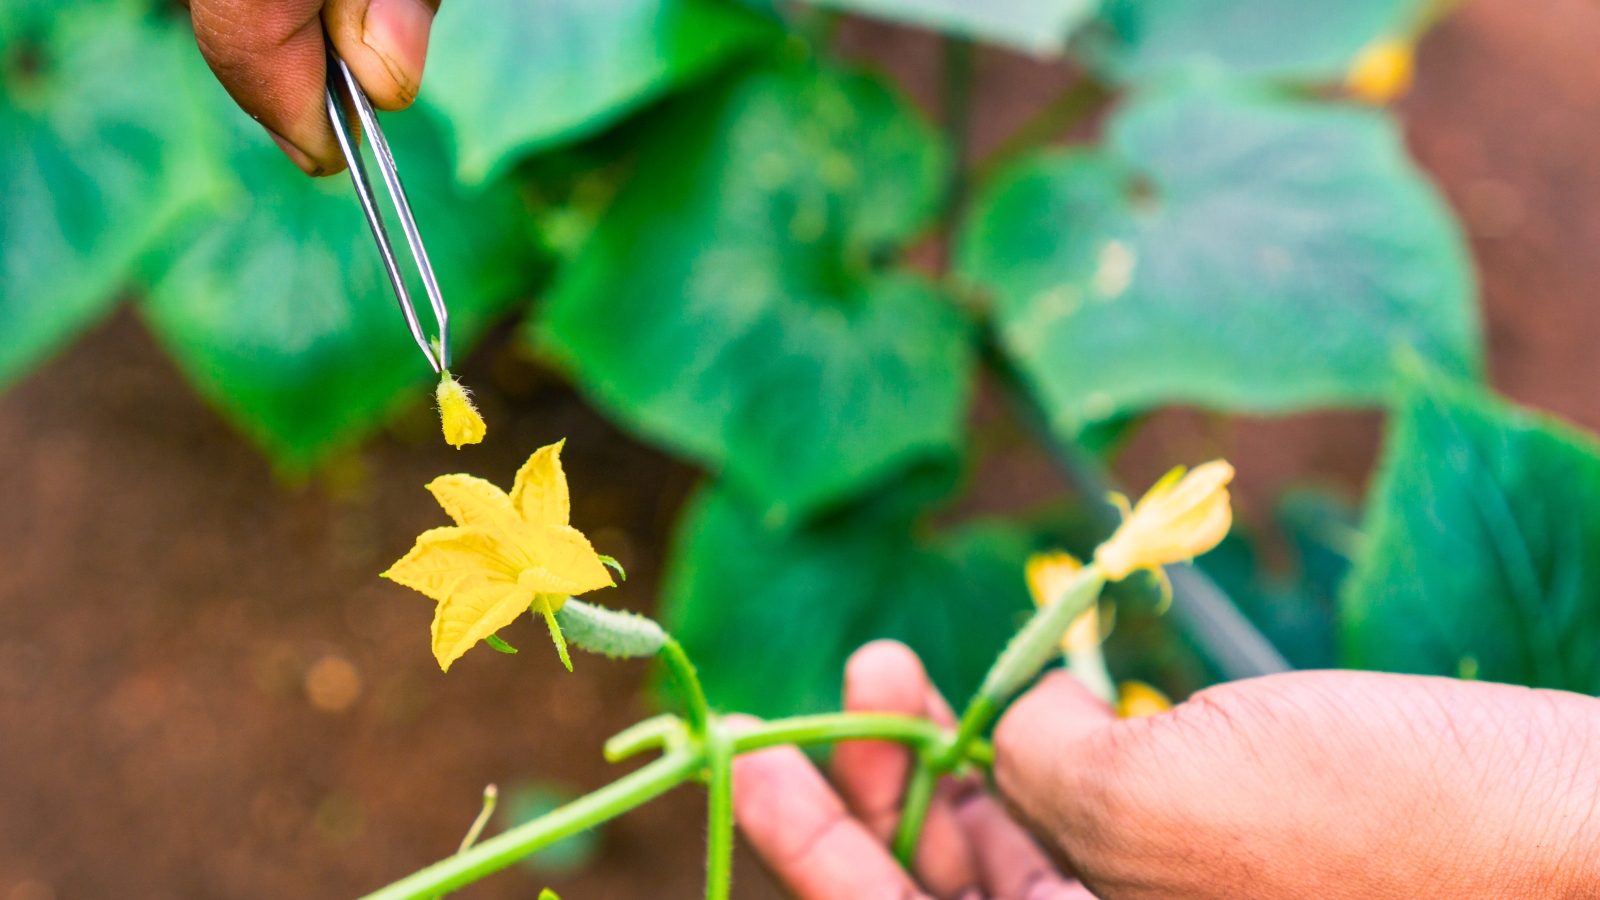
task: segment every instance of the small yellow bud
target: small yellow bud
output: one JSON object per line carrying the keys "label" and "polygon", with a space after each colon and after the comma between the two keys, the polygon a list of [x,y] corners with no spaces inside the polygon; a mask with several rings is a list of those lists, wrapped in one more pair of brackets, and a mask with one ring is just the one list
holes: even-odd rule
{"label": "small yellow bud", "polygon": [[1411,85],[1414,77],[1414,48],[1409,40],[1385,36],[1370,43],[1358,53],[1346,74],[1345,85],[1350,94],[1359,99],[1377,105],[1387,104],[1405,93]]}
{"label": "small yellow bud", "polygon": [[1152,716],[1169,710],[1172,706],[1171,700],[1159,690],[1143,682],[1130,680],[1122,683],[1118,693],[1117,711],[1120,718],[1128,719]]}
{"label": "small yellow bud", "polygon": [[1202,465],[1185,475],[1182,467],[1175,468],[1149,490],[1136,506],[1126,511],[1124,521],[1112,537],[1097,548],[1094,558],[1110,581],[1119,581],[1138,569],[1153,569],[1167,564],[1190,559],[1213,548],[1226,536],[1233,520],[1226,485],[1233,479],[1234,469],[1225,461],[1217,460]]}
{"label": "small yellow bud", "polygon": [[1027,561],[1025,571],[1028,587],[1036,606],[1046,606],[1064,591],[1082,567],[1082,563],[1070,554],[1063,551],[1054,551],[1033,554]]}
{"label": "small yellow bud", "polygon": [[467,392],[457,379],[445,371],[436,390],[436,396],[441,416],[444,437],[447,442],[459,449],[466,444],[476,444],[482,441],[486,433],[485,423],[471,401]]}

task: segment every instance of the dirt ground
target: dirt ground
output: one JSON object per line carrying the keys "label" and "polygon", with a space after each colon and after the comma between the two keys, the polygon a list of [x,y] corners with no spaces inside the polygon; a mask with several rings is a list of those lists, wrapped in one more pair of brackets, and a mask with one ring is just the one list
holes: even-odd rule
{"label": "dirt ground", "polygon": [[[581,792],[615,776],[598,754],[601,741],[648,710],[640,667],[580,656],[570,677],[526,619],[505,635],[522,654],[471,653],[445,678],[426,651],[430,601],[374,577],[422,530],[444,521],[421,485],[439,472],[469,470],[505,484],[530,449],[566,436],[576,522],[632,576],[610,602],[648,610],[671,523],[696,474],[618,433],[546,372],[495,341],[467,368],[499,440],[458,452],[439,443],[424,409],[302,489],[281,487],[264,463],[195,397],[126,311],[0,398],[0,900],[353,898],[452,851],[477,810],[481,786],[543,783]],[[1432,34],[1421,51],[1418,86],[1402,106],[1413,148],[1469,225],[1481,273],[1494,384],[1514,398],[1600,430],[1600,53],[1600,5],[1590,0],[1478,0]],[[1357,496],[1378,445],[1379,418],[1366,412],[1256,422],[1170,412],[1136,440],[1122,466],[1130,483],[1143,484],[1170,460],[1224,452],[1238,464],[1246,516],[1260,520],[1280,488],[1308,478],[1333,482]],[[699,789],[687,787],[606,827],[593,862],[576,873],[540,875],[516,868],[460,893],[461,898],[532,898],[547,883],[571,900],[698,896],[702,830]],[[1061,69],[986,51],[978,57],[977,150],[1047,100],[1068,75]],[[924,99],[937,81],[937,43],[924,34],[854,24],[844,45],[903,74]],[[1026,502],[1052,483],[1040,466],[1015,458],[985,482],[995,505]],[[777,895],[757,866],[742,859],[735,891],[746,900]]]}

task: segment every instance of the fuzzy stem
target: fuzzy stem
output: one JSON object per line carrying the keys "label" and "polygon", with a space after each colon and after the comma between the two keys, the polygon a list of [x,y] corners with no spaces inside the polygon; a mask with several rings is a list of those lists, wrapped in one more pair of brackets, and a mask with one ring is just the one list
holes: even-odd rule
{"label": "fuzzy stem", "polygon": [[892,845],[893,852],[902,867],[910,871],[914,865],[921,834],[931,803],[939,774],[926,758],[919,755],[907,785],[901,817]]}
{"label": "fuzzy stem", "polygon": [[707,700],[694,666],[680,644],[674,639],[669,637],[666,643],[658,654],[668,668],[685,708],[685,719],[692,734],[697,737],[705,737],[709,716]]}
{"label": "fuzzy stem", "polygon": [[728,900],[731,892],[732,863],[734,846],[733,813],[732,762],[734,752],[734,742],[721,722],[713,722],[707,735],[706,752],[708,771],[708,818],[706,892],[706,900]]}

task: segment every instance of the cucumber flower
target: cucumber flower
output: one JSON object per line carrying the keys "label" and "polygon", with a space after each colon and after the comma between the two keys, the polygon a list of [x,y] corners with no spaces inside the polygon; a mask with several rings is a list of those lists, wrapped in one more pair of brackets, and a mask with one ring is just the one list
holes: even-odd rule
{"label": "cucumber flower", "polygon": [[1160,566],[1190,559],[1215,547],[1227,533],[1233,521],[1227,487],[1235,472],[1228,462],[1216,459],[1185,474],[1182,466],[1175,468],[1154,485],[1131,510],[1125,497],[1113,493],[1112,500],[1122,509],[1124,521],[1111,538],[1098,547],[1093,558],[1109,580],[1120,581],[1136,570],[1147,569],[1160,573]]}
{"label": "cucumber flower", "polygon": [[1411,40],[1389,36],[1374,40],[1359,52],[1346,73],[1345,84],[1349,92],[1356,98],[1375,105],[1383,105],[1391,102],[1405,93],[1411,85],[1414,77],[1414,48]]}
{"label": "cucumber flower", "polygon": [[568,486],[559,459],[562,442],[537,450],[518,472],[510,495],[485,480],[462,474],[440,476],[427,486],[457,526],[431,529],[418,537],[415,547],[382,576],[420,592],[438,602],[432,628],[432,650],[444,671],[473,645],[489,638],[529,609],[544,617],[566,668],[572,669],[555,615],[570,596],[614,585],[603,557],[598,555],[584,535],[568,524],[570,509]]}

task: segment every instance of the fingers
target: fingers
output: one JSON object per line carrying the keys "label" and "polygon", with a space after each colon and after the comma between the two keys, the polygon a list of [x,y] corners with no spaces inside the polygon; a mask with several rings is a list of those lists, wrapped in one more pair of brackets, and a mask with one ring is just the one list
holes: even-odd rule
{"label": "fingers", "polygon": [[[846,710],[861,712],[886,712],[929,717],[949,727],[955,723],[950,709],[928,680],[920,661],[908,647],[895,641],[877,641],[860,648],[846,664],[844,702]],[[892,838],[900,819],[903,792],[911,764],[910,751],[897,744],[875,741],[852,741],[837,745],[832,768],[835,783],[851,810],[879,840],[885,844]],[[954,897],[976,882],[976,873],[971,854],[954,813],[951,797],[961,788],[948,780],[942,784],[927,814],[915,866],[918,876],[931,893],[939,897]]]}
{"label": "fingers", "polygon": [[735,817],[750,844],[798,900],[927,900],[878,840],[855,819],[804,755],[794,747],[780,747],[740,756],[733,765]]}
{"label": "fingers", "polygon": [[[1065,808],[1069,803],[1077,810],[1101,781],[1093,774],[1111,726],[1117,724],[1117,713],[1068,673],[1052,673],[1010,707],[995,729],[995,782],[1021,816],[1049,831],[1064,820],[1077,817]],[[1090,828],[1091,823],[1077,822],[1078,828]]]}
{"label": "fingers", "polygon": [[1092,895],[1077,882],[1063,878],[1043,851],[1025,831],[986,793],[978,793],[958,808],[957,814],[974,854],[985,895],[993,900],[1092,900]]}
{"label": "fingers", "polygon": [[[323,0],[192,0],[191,13],[199,48],[220,81],[243,110],[262,123],[286,155],[308,175],[332,174],[345,168],[325,110],[326,53],[322,27],[324,8]],[[377,108],[398,109],[412,102],[420,85],[428,35],[436,5],[425,0],[330,0],[326,13],[336,46]]]}

